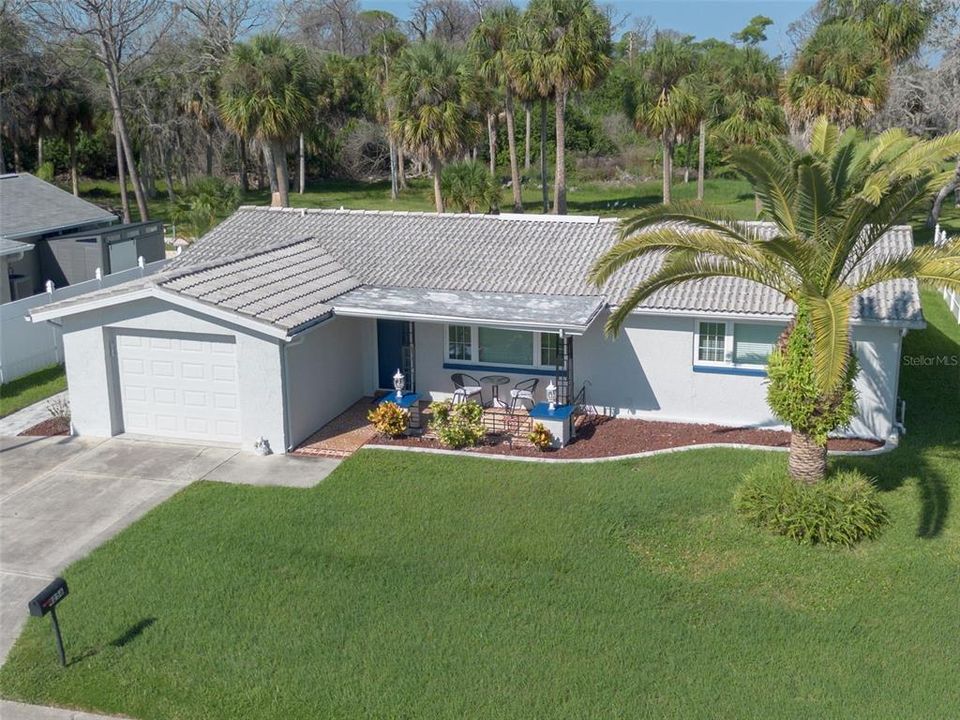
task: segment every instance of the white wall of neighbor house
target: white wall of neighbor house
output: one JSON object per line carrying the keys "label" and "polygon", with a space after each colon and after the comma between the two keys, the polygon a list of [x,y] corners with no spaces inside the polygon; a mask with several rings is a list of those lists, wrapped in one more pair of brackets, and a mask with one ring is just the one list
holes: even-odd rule
{"label": "white wall of neighbor house", "polygon": [[373,323],[375,339],[375,321],[363,318],[337,317],[304,332],[285,348],[289,431],[288,447],[297,445],[366,394],[372,394],[373,389],[370,385],[370,365],[375,366],[375,353],[364,350],[369,340],[369,326]]}
{"label": "white wall of neighbor house", "polygon": [[286,444],[280,341],[227,323],[214,322],[199,314],[156,299],[145,299],[63,318],[63,342],[74,431],[80,435],[110,436],[123,432],[117,373],[111,349],[117,330],[133,333],[167,332],[232,337],[236,345],[241,446],[249,450],[260,436],[267,438],[275,452],[283,452]]}
{"label": "white wall of neighbor house", "polygon": [[[656,420],[777,428],[782,426],[767,406],[765,376],[728,374],[718,367],[715,372],[694,371],[695,319],[691,317],[632,315],[617,338],[612,340],[603,336],[604,316],[600,317],[583,337],[574,340],[575,382],[578,388],[586,382],[586,401],[598,412],[619,416]],[[861,368],[856,384],[859,395],[858,415],[845,434],[884,438],[893,434],[900,358],[900,329],[891,327],[857,326],[852,333]]]}

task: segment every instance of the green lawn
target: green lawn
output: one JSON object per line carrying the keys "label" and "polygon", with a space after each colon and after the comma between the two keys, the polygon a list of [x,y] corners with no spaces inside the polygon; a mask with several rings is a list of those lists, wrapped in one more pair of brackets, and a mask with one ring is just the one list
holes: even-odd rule
{"label": "green lawn", "polygon": [[314,490],[242,487],[203,483],[188,488],[64,573],[73,591],[60,608],[71,666],[58,669],[47,620],[31,620],[0,674],[0,691],[8,697],[148,718],[589,718],[954,718],[960,706],[958,608],[960,604],[960,518],[953,504],[960,489],[960,374],[956,366],[928,364],[915,358],[960,357],[960,330],[936,295],[926,294],[929,329],[906,338],[902,388],[909,404],[908,435],[894,454],[846,462],[876,475],[893,522],[880,539],[847,551],[800,547],[742,526],[730,509],[740,473],[767,454],[711,449],[638,461],[583,465],[543,465],[362,450]]}
{"label": "green lawn", "polygon": [[66,379],[63,366],[52,366],[40,370],[7,383],[0,384],[0,418],[8,415],[27,406],[42,400],[66,389]]}

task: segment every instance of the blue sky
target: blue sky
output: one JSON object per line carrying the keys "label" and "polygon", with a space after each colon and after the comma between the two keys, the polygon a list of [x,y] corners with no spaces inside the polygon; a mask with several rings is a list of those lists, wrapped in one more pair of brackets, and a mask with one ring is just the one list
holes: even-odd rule
{"label": "blue sky", "polygon": [[[743,28],[754,15],[763,14],[774,20],[775,24],[768,29],[768,38],[765,49],[772,54],[787,53],[792,49],[786,34],[787,26],[814,4],[813,0],[663,0],[650,1],[612,0],[598,0],[602,3],[613,5],[622,13],[629,12],[633,17],[652,16],[657,26],[663,29],[672,29],[704,39],[712,37],[728,40],[731,34]],[[377,8],[387,10],[402,18],[406,18],[411,3],[406,0],[362,0],[363,7],[369,9]]]}

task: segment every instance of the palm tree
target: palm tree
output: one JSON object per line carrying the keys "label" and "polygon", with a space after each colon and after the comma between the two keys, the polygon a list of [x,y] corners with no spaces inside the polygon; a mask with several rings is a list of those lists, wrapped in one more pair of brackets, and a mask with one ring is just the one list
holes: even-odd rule
{"label": "palm tree", "polygon": [[390,95],[397,106],[392,129],[402,144],[416,151],[429,164],[434,183],[434,193],[437,212],[443,212],[444,207],[441,186],[441,173],[444,162],[468,146],[479,134],[479,125],[470,105],[471,81],[459,56],[442,44],[432,41],[408,47],[398,56],[390,84]]}
{"label": "palm tree", "polygon": [[515,134],[514,98],[517,84],[523,82],[514,77],[510,55],[516,48],[516,29],[520,24],[520,13],[514,5],[507,4],[487,11],[471,36],[470,46],[480,78],[501,88],[503,92],[514,210],[522,213],[522,202],[519,167]]}
{"label": "palm tree", "polygon": [[531,110],[534,102],[538,102],[540,111],[540,136],[539,140],[540,180],[542,195],[542,213],[549,213],[549,191],[547,179],[546,149],[547,141],[547,104],[553,94],[544,74],[544,68],[538,48],[536,21],[529,13],[524,13],[514,33],[512,51],[507,57],[509,74],[514,79],[514,91],[524,104],[525,110],[525,169],[529,169],[530,164],[531,128]]}
{"label": "palm tree", "polygon": [[304,49],[275,35],[260,35],[245,43],[237,43],[228,58],[221,82],[220,110],[224,123],[242,138],[257,138],[271,157],[267,170],[277,180],[277,190],[272,199],[273,206],[289,207],[289,180],[285,143],[297,136],[312,115],[313,107],[313,81],[310,76],[308,58]]}
{"label": "palm tree", "polygon": [[666,35],[659,35],[649,51],[640,56],[634,82],[624,100],[638,130],[659,138],[662,145],[663,157],[662,167],[663,175],[662,191],[664,204],[670,204],[672,197],[673,158],[678,134],[698,123],[703,114],[703,89],[696,74],[698,70],[698,59],[695,49],[689,41],[676,39]]}
{"label": "palm tree", "polygon": [[495,176],[480,162],[473,160],[456,163],[452,163],[444,167],[441,176],[441,190],[446,204],[455,206],[465,213],[493,212],[498,208],[500,196],[500,188]]}
{"label": "palm tree", "polygon": [[916,279],[935,286],[960,289],[960,240],[945,248],[922,246],[898,256],[874,252],[884,233],[903,221],[944,182],[944,161],[960,152],[960,132],[931,140],[912,138],[896,128],[864,142],[853,129],[843,134],[823,118],[814,124],[809,151],[796,150],[784,137],[734,151],[731,162],[749,179],[776,228],[769,239],[755,225],[734,221],[722,211],[698,204],[653,208],[623,223],[620,241],[593,266],[590,278],[598,287],[631,261],[651,254],[663,257],[659,270],[641,282],[611,314],[606,325],[607,332],[615,335],[638,304],[663,288],[720,277],[740,278],[771,288],[793,302],[799,310],[794,322],[781,339],[780,352],[771,357],[769,399],[774,412],[791,427],[790,472],[798,481],[817,482],[826,475],[826,434],[846,425],[852,416],[855,367],[850,344],[851,311],[857,295],[880,283],[903,278]]}
{"label": "palm tree", "polygon": [[602,79],[611,65],[610,50],[611,27],[608,20],[592,0],[532,0],[526,13],[529,29],[534,40],[532,60],[533,70],[532,75],[541,86],[541,97],[552,96],[555,103],[556,150],[554,196],[554,213],[566,215],[565,135],[565,111],[570,92],[591,88]]}

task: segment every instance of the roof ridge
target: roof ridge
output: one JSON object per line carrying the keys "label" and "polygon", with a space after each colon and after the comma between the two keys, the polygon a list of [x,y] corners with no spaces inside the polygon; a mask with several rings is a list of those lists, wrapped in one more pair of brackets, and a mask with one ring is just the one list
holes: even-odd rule
{"label": "roof ridge", "polygon": [[287,207],[277,207],[262,205],[242,205],[237,210],[273,213],[287,213],[304,215],[312,214],[373,215],[403,217],[423,217],[439,219],[462,219],[508,221],[585,224],[618,223],[623,219],[619,217],[603,217],[596,215],[558,215],[538,213],[479,213],[449,212],[437,213],[433,211],[419,210],[380,209],[334,207],[313,207],[309,208]]}

